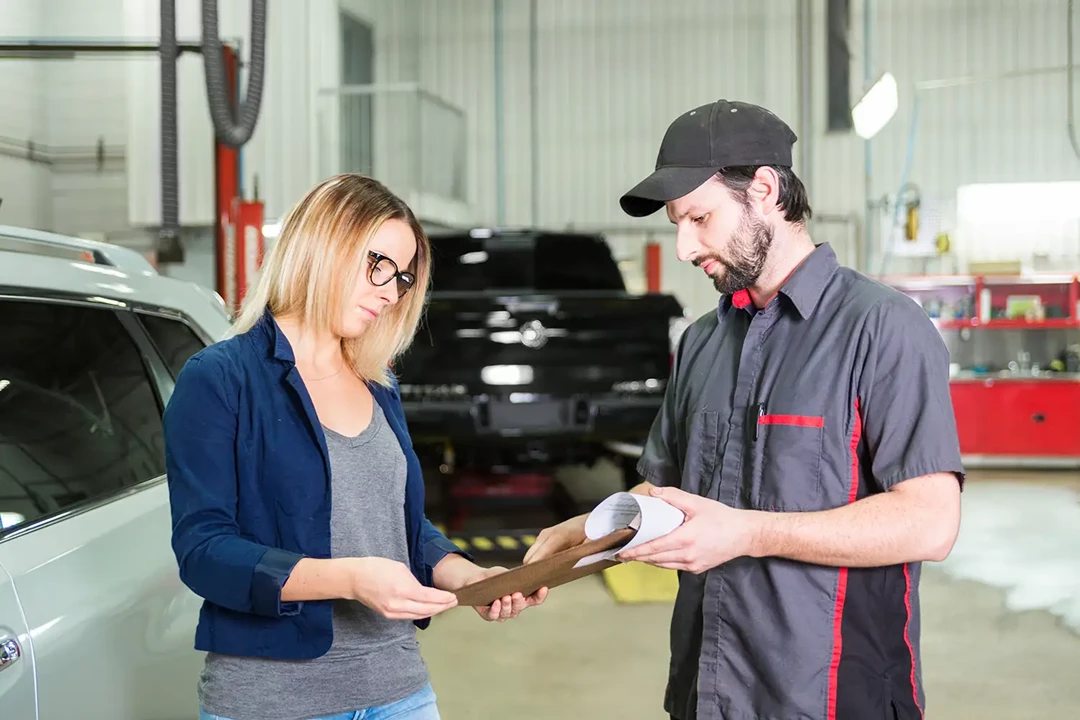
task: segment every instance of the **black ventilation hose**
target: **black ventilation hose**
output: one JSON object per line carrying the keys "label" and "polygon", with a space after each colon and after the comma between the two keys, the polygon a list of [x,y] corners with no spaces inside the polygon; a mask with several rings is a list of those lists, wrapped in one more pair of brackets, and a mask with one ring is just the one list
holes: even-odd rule
{"label": "black ventilation hose", "polygon": [[202,0],[202,51],[210,112],[218,141],[237,149],[249,140],[254,130],[260,109],[263,85],[267,15],[266,10],[266,0],[252,0],[251,51],[247,92],[234,117],[222,54],[222,44],[218,36],[218,0]]}

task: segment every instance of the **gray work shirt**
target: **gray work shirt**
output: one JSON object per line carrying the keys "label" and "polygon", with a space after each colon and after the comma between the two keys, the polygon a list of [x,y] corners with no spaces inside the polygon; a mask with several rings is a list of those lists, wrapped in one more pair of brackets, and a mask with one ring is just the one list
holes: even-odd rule
{"label": "gray work shirt", "polygon": [[[951,471],[964,478],[949,390],[949,357],[945,343],[924,311],[909,297],[840,265],[828,244],[818,246],[784,284],[775,300],[756,310],[745,290],[722,298],[718,309],[697,320],[680,340],[663,406],[653,425],[638,471],[649,481],[699,494],[736,508],[783,512],[819,511],[839,507],[918,476]],[[682,573],[671,628],[671,663],[664,709],[682,720],[752,720],[920,718],[924,707],[919,650],[918,564],[850,569],[806,564],[779,558],[739,558],[700,575]]]}

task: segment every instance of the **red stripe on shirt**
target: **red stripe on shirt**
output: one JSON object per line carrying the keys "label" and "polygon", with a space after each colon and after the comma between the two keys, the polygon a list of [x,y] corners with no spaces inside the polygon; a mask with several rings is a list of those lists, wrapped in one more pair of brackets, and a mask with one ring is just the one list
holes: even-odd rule
{"label": "red stripe on shirt", "polygon": [[912,588],[909,564],[904,564],[905,590],[905,595],[904,600],[905,604],[906,616],[904,631],[904,640],[909,652],[911,659],[911,663],[910,680],[912,689],[914,705],[918,708],[920,715],[920,719],[924,716],[922,707],[919,705],[917,685],[916,684],[916,664],[915,653],[910,640],[909,631],[911,619],[911,592]]}
{"label": "red stripe on shirt", "polygon": [[762,425],[788,425],[804,427],[823,428],[824,417],[819,416],[787,415],[761,415],[758,419],[758,423]]}
{"label": "red stripe on shirt", "polygon": [[[842,653],[842,620],[847,588],[848,568],[840,568],[838,575],[838,583],[833,618],[833,650],[830,664],[827,703],[827,720],[835,720],[836,715],[838,671]],[[858,490],[859,466],[857,449],[862,429],[858,400],[854,406],[854,423],[850,440],[851,462],[851,480],[848,498],[848,505],[856,501]]]}

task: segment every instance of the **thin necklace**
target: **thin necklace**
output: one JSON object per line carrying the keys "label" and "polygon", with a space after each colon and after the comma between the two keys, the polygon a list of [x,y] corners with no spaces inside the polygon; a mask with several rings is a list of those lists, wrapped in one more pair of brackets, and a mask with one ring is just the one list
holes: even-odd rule
{"label": "thin necklace", "polygon": [[331,378],[337,376],[342,370],[344,366],[344,358],[342,358],[341,364],[337,370],[332,374],[317,378],[305,378],[310,382],[316,382]]}

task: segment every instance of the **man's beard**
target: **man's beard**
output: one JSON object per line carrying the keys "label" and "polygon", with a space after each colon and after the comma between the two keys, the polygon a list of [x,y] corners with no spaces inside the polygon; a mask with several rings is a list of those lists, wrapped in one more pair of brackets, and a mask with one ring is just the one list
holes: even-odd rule
{"label": "man's beard", "polygon": [[739,226],[733,236],[725,257],[715,254],[702,257],[696,261],[699,266],[710,260],[718,262],[725,270],[722,275],[713,278],[714,287],[721,294],[728,295],[754,286],[762,274],[774,237],[772,229],[765,223],[744,210]]}

